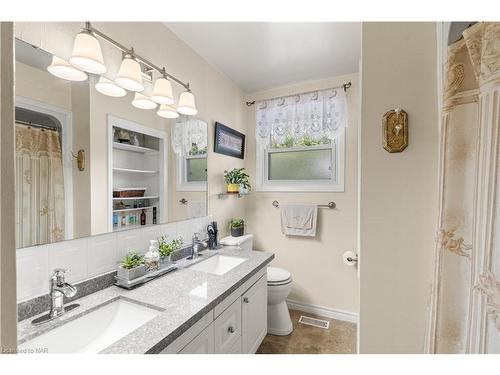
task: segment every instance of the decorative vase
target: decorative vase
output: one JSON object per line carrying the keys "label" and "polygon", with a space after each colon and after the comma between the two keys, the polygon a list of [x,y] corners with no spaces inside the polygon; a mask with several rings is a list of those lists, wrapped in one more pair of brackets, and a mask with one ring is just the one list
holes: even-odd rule
{"label": "decorative vase", "polygon": [[239,193],[240,188],[240,184],[227,184],[227,193],[235,194]]}
{"label": "decorative vase", "polygon": [[122,267],[123,266],[118,266],[117,271],[117,277],[121,279],[128,280],[130,281],[136,279],[145,275],[146,271],[145,265],[141,263],[141,265],[131,269],[127,269]]}
{"label": "decorative vase", "polygon": [[161,256],[160,259],[160,264],[163,265],[171,262],[171,254],[167,255],[169,256]]}
{"label": "decorative vase", "polygon": [[243,236],[244,232],[244,226],[240,226],[242,227],[235,228],[231,227],[231,236],[234,237],[238,237]]}

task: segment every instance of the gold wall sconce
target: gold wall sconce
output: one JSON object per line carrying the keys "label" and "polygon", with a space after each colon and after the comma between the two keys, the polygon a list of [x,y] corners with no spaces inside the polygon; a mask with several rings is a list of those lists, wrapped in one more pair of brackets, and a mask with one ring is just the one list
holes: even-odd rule
{"label": "gold wall sconce", "polygon": [[79,149],[81,150],[78,150],[76,155],[72,151],[72,156],[77,160],[77,164],[79,171],[84,171],[85,169],[85,152],[83,149]]}
{"label": "gold wall sconce", "polygon": [[408,145],[408,115],[404,110],[397,108],[384,113],[382,124],[383,130],[383,148],[390,153],[402,152]]}

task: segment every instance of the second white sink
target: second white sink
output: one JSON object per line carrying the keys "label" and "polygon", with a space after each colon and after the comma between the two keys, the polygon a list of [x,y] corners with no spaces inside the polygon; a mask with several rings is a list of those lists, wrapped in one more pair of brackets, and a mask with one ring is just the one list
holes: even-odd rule
{"label": "second white sink", "polygon": [[245,258],[229,256],[221,255],[216,255],[193,265],[188,268],[218,275],[222,275],[226,273],[237,266],[247,260]]}

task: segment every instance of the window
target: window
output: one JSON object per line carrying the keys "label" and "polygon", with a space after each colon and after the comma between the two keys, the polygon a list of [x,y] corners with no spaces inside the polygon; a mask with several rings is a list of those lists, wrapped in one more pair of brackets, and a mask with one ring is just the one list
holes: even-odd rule
{"label": "window", "polygon": [[346,122],[345,94],[341,90],[330,89],[319,92],[302,94],[290,97],[273,99],[256,104],[256,150],[257,190],[264,191],[344,191],[344,146],[345,140],[344,129]]}
{"label": "window", "polygon": [[177,162],[176,175],[176,179],[177,191],[206,191],[207,187],[207,124],[203,121],[182,116],[177,121],[173,126],[171,136],[172,148],[176,155]]}

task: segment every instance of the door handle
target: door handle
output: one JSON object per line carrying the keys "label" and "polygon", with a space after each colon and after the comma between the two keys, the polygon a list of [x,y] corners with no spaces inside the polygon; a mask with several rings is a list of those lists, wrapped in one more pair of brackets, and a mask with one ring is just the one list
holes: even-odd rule
{"label": "door handle", "polygon": [[249,303],[249,298],[248,297],[244,297],[243,300],[244,303]]}

